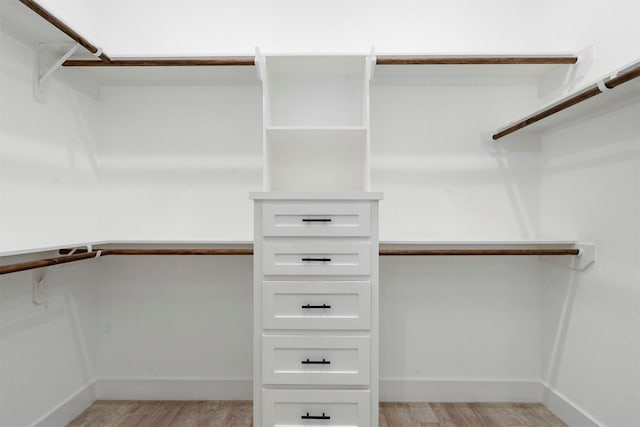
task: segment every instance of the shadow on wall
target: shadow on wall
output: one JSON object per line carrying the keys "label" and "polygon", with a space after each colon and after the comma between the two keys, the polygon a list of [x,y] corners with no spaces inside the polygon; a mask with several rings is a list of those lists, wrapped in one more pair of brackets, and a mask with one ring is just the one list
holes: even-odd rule
{"label": "shadow on wall", "polygon": [[[543,345],[542,349],[543,355],[543,361],[546,357],[546,366],[543,366],[542,379],[543,383],[553,389],[555,389],[560,369],[567,340],[568,333],[571,323],[580,276],[583,272],[570,269],[569,264],[572,260],[558,259],[544,259],[544,262],[551,263],[558,265],[557,271],[559,275],[550,285],[554,287],[554,301],[562,301],[562,304],[557,306],[551,313],[547,313],[547,317],[541,320],[554,322],[549,326],[549,331],[554,331],[552,344],[548,351]],[[549,284],[542,283],[543,288]]]}

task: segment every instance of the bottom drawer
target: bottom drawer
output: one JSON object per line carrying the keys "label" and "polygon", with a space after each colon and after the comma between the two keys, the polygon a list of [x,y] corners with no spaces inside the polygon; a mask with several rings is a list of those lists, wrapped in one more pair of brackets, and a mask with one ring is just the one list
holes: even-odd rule
{"label": "bottom drawer", "polygon": [[277,427],[312,426],[323,425],[321,426],[370,427],[370,394],[368,390],[263,390],[263,427]]}

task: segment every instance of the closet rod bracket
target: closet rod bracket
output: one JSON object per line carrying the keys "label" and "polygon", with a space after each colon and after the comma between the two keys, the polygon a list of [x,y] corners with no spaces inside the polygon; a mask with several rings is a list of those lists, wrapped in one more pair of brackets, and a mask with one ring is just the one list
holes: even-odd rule
{"label": "closet rod bracket", "polygon": [[576,246],[579,250],[578,256],[574,256],[570,267],[575,270],[584,271],[591,265],[595,262],[595,244],[587,243],[577,243]]}
{"label": "closet rod bracket", "polygon": [[578,249],[578,254],[570,257],[540,256],[539,259],[544,262],[551,263],[566,268],[578,271],[585,271],[590,266],[595,263],[595,244],[589,243],[576,242],[574,245],[574,249]]}
{"label": "closet rod bracket", "polygon": [[76,43],[60,56],[60,53],[53,46],[57,44],[40,43],[37,51],[37,55],[35,63],[34,78],[34,97],[39,102],[43,104],[46,100],[47,83],[56,71],[61,68],[63,63],[73,55],[82,45]]}

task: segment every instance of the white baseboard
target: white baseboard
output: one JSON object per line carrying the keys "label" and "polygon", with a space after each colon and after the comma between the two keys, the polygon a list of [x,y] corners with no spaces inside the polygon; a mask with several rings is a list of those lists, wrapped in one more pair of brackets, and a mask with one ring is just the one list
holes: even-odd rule
{"label": "white baseboard", "polygon": [[[434,402],[489,402],[493,401],[526,402],[541,402],[571,427],[601,427],[599,423],[561,394],[538,380],[448,380],[426,379],[382,378],[380,382],[380,401],[413,402],[425,401]],[[55,427],[66,425],[96,400],[252,400],[252,378],[228,379],[201,379],[193,378],[149,379],[101,378],[81,389],[31,426],[36,427]]]}
{"label": "white baseboard", "polygon": [[[430,401],[434,402],[459,401],[468,401],[483,402],[492,401],[539,402],[541,398],[540,382],[536,380],[444,380],[422,379],[400,379],[389,378],[380,380],[380,401]],[[252,400],[252,382],[251,378],[235,379],[143,379],[104,378],[96,380],[96,399],[115,400]]]}
{"label": "white baseboard", "polygon": [[599,427],[602,425],[560,393],[544,383],[541,383],[542,391],[542,403],[550,410],[570,427]]}
{"label": "white baseboard", "polygon": [[47,414],[31,425],[34,427],[56,427],[65,426],[92,404],[96,399],[94,384],[93,382],[77,391]]}
{"label": "white baseboard", "polygon": [[106,400],[252,400],[252,378],[229,379],[167,378],[152,379],[109,378],[102,378],[95,381],[96,398]]}
{"label": "white baseboard", "polygon": [[511,380],[449,380],[427,379],[383,378],[380,381],[380,400],[394,402],[494,402],[506,401],[515,402],[539,402],[541,398],[540,381],[535,379]]}

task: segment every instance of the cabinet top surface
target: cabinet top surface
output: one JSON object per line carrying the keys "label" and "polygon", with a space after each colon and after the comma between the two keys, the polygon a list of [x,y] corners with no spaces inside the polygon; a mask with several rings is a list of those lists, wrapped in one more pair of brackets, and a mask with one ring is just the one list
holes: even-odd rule
{"label": "cabinet top surface", "polygon": [[249,195],[250,199],[255,200],[379,200],[383,199],[383,192],[288,192],[270,191],[268,192],[251,192]]}

